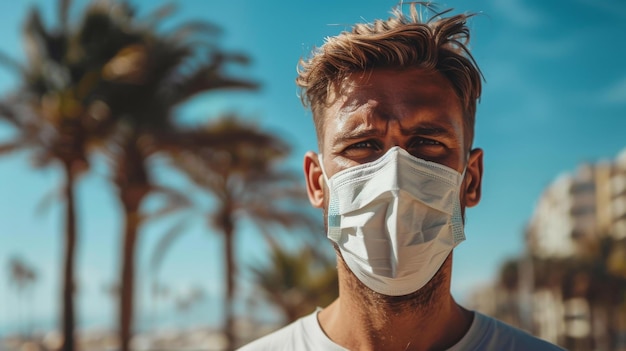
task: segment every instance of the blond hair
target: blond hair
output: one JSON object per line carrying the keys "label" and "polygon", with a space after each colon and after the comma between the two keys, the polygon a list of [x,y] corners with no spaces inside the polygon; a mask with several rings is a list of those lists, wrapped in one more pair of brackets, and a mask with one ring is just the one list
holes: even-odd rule
{"label": "blond hair", "polygon": [[355,72],[361,72],[378,68],[392,68],[403,69],[418,68],[440,72],[450,81],[463,107],[467,143],[467,147],[471,146],[474,132],[476,105],[481,93],[481,82],[482,74],[468,48],[469,38],[469,29],[466,23],[471,14],[460,14],[448,17],[442,17],[452,10],[436,13],[424,22],[416,4],[432,11],[433,5],[421,3],[411,3],[409,16],[403,13],[401,6],[395,7],[389,20],[377,20],[372,23],[363,23],[354,25],[351,32],[343,32],[336,36],[328,38],[322,46],[314,49],[309,59],[300,59],[296,84],[300,87],[302,103],[312,111],[318,138],[320,142],[323,128],[323,109],[331,102],[327,99],[332,88],[340,87],[343,79]]}

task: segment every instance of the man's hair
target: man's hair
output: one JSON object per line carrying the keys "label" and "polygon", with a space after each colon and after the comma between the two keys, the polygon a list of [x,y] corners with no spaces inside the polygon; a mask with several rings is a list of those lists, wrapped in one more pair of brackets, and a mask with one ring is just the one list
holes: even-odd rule
{"label": "man's hair", "polygon": [[322,46],[314,49],[309,58],[300,60],[296,82],[301,89],[301,97],[303,105],[311,109],[319,143],[322,138],[324,108],[333,102],[328,101],[331,90],[340,88],[343,80],[351,74],[378,68],[405,69],[417,68],[440,72],[450,81],[462,105],[466,140],[466,147],[471,147],[474,131],[476,105],[481,93],[481,82],[482,74],[468,48],[470,34],[466,22],[473,14],[460,14],[448,17],[442,17],[452,9],[437,13],[423,21],[416,4],[429,10],[434,8],[432,4],[418,3],[411,3],[409,16],[404,14],[401,6],[395,7],[389,20],[377,20],[373,23],[363,23],[354,25],[351,32],[343,32],[336,36],[327,38]]}

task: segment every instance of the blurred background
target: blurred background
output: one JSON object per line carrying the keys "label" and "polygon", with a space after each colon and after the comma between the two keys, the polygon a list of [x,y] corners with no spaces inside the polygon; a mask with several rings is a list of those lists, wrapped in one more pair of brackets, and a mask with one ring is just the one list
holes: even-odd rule
{"label": "blurred background", "polygon": [[[300,162],[305,151],[318,149],[310,113],[302,108],[294,82],[297,62],[327,37],[349,29],[352,23],[387,18],[396,1],[162,1],[26,0],[0,3],[0,293],[0,350],[230,350],[331,302],[337,294],[332,248],[323,235],[321,212],[311,209],[305,197]],[[473,53],[487,79],[478,109],[475,145],[486,150],[482,203],[467,212],[466,239],[454,252],[453,294],[460,303],[494,316],[572,350],[626,350],[626,48],[622,44],[626,26],[626,3],[619,1],[480,0],[471,2],[447,1],[441,7],[480,14],[471,20]]]}

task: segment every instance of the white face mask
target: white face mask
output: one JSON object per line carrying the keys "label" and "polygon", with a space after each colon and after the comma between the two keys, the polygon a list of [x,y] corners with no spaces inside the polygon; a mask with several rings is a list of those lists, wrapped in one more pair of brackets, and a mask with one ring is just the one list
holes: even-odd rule
{"label": "white face mask", "polygon": [[393,147],[384,155],[375,161],[349,168],[339,172],[329,179],[322,168],[330,192],[328,210],[328,238],[337,244],[345,262],[358,279],[371,289],[381,294],[393,296],[407,295],[420,289],[433,277],[454,247],[465,239],[459,196],[463,175],[446,166],[416,158],[400,147]]}

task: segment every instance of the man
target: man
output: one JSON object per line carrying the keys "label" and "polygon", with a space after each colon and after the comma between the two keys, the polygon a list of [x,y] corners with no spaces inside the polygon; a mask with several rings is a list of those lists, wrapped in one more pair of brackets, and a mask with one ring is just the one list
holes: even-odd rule
{"label": "man", "polygon": [[246,346],[243,350],[554,350],[561,349],[479,313],[466,310],[455,302],[450,292],[452,249],[465,238],[463,227],[465,208],[477,205],[480,199],[483,168],[483,150],[472,147],[476,104],[481,92],[481,73],[466,46],[470,34],[466,26],[467,14],[421,21],[416,6],[412,5],[407,16],[398,8],[389,20],[355,25],[352,31],[330,38],[306,60],[301,62],[297,84],[302,88],[304,104],[311,107],[318,137],[319,154],[308,152],[304,157],[304,170],[309,199],[313,206],[323,209],[328,238],[333,242],[338,260],[339,298],[330,305]]}

